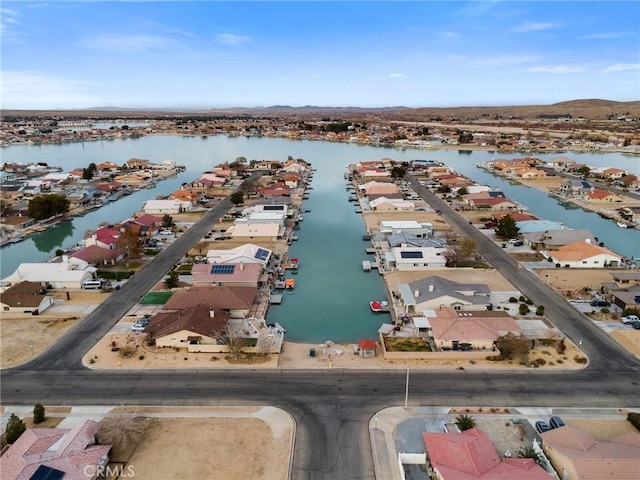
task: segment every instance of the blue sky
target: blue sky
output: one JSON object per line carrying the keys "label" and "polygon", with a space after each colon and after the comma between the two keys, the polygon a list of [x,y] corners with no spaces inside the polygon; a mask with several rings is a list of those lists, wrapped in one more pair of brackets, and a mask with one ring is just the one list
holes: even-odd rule
{"label": "blue sky", "polygon": [[546,104],[580,98],[598,98],[622,101],[640,100],[640,1],[508,1],[324,2],[124,1],[120,2],[70,1],[41,2],[4,0],[1,5],[1,108],[47,109],[82,108],[105,106],[202,108],[292,105],[383,107],[388,106],[449,106]]}

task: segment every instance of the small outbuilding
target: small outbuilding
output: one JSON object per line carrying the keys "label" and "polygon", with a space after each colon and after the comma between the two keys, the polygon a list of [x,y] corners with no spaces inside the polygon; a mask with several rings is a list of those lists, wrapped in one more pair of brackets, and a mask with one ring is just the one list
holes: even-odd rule
{"label": "small outbuilding", "polygon": [[375,357],[376,353],[377,343],[372,340],[362,340],[357,342],[359,349],[359,353],[360,357],[364,358]]}

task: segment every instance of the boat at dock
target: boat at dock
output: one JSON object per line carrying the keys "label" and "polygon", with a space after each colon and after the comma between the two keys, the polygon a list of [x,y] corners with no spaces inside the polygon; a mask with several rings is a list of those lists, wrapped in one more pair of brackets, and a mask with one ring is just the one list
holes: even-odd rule
{"label": "boat at dock", "polygon": [[295,289],[295,280],[293,279],[286,279],[284,283],[285,283],[285,290],[291,290]]}
{"label": "boat at dock", "polygon": [[370,307],[373,312],[380,312],[387,309],[388,305],[388,301],[371,301],[370,303]]}
{"label": "boat at dock", "polygon": [[632,226],[625,222],[621,221],[617,221],[616,223],[618,227],[623,228],[628,228],[632,227]]}

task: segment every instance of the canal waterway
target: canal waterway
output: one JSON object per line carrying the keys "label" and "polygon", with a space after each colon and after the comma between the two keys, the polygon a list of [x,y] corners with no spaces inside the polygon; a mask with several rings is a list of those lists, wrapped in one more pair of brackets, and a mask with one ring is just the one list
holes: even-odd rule
{"label": "canal waterway", "polygon": [[[296,279],[297,287],[293,295],[285,295],[282,305],[272,307],[268,320],[284,324],[290,339],[311,342],[332,341],[351,341],[372,337],[386,314],[376,315],[369,311],[368,301],[382,298],[384,291],[382,280],[376,272],[364,273],[361,269],[361,260],[366,259],[363,221],[347,198],[343,175],[346,164],[388,158],[401,162],[417,158],[438,160],[478,182],[496,187],[540,217],[561,222],[570,228],[589,230],[610,248],[627,257],[640,257],[640,231],[620,229],[613,222],[581,209],[568,210],[542,192],[509,182],[477,168],[477,164],[503,155],[482,151],[395,149],[339,143],[248,137],[230,137],[220,135],[208,137],[150,136],[132,139],[34,146],[19,145],[2,148],[3,162],[44,162],[68,170],[106,161],[121,164],[133,157],[159,162],[169,159],[187,167],[185,172],[158,183],[154,189],[142,190],[68,222],[63,222],[22,242],[0,249],[2,278],[11,274],[20,263],[44,261],[54,255],[56,249],[69,247],[79,242],[87,230],[97,228],[101,222],[115,223],[127,218],[140,209],[145,201],[169,193],[220,163],[232,161],[241,156],[251,160],[285,160],[289,155],[311,162],[316,171],[310,196],[302,208],[310,208],[297,233],[300,239],[291,246],[289,255],[300,259],[301,267]],[[569,159],[595,166],[615,166],[640,175],[639,158],[616,154],[568,154]],[[549,160],[560,155],[549,154],[538,157]]]}

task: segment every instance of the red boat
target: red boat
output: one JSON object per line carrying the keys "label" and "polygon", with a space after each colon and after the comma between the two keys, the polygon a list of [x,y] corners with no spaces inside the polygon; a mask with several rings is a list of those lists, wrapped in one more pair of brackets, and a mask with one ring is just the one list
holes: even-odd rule
{"label": "red boat", "polygon": [[377,301],[371,301],[370,303],[370,307],[372,311],[376,312],[380,312],[382,310],[382,306],[381,302]]}

